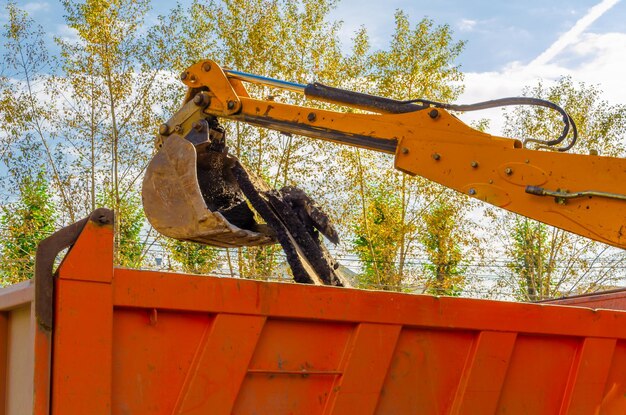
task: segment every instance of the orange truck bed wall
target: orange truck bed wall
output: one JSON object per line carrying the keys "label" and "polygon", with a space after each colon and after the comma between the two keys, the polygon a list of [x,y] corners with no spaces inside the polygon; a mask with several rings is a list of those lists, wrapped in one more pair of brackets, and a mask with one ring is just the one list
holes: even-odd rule
{"label": "orange truck bed wall", "polygon": [[[47,414],[46,387],[52,415],[89,414],[427,414],[626,414],[626,312],[539,304],[528,304],[390,293],[133,270],[112,267],[112,227],[89,222],[63,262],[55,280],[54,324],[49,385],[45,376],[35,376],[35,414]],[[34,342],[46,343],[38,330]]]}
{"label": "orange truck bed wall", "polygon": [[545,303],[587,307],[595,309],[601,309],[626,310],[626,289],[618,289],[604,292],[588,294],[563,298],[547,301]]}

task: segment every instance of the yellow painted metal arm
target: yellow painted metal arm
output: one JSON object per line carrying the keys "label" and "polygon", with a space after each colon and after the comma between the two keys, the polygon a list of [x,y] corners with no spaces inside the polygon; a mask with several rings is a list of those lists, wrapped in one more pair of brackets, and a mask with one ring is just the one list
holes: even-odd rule
{"label": "yellow painted metal arm", "polygon": [[498,137],[483,133],[471,128],[443,109],[423,109],[399,114],[385,113],[347,113],[303,107],[250,97],[238,76],[230,76],[213,61],[203,61],[192,66],[182,75],[183,81],[189,88],[188,102],[178,114],[161,131],[191,129],[194,122],[208,115],[244,122],[272,129],[378,151],[395,154],[395,167],[408,174],[419,175],[470,196],[537,220],[617,247],[626,248],[626,159],[523,149],[519,140]]}

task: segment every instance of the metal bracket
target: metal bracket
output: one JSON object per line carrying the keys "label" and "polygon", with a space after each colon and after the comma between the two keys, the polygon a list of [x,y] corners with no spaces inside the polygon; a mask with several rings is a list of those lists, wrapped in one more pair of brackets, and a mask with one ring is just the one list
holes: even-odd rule
{"label": "metal bracket", "polygon": [[49,333],[53,329],[54,274],[53,272],[54,262],[59,253],[66,248],[71,247],[77,240],[88,221],[93,221],[99,225],[112,224],[114,220],[113,210],[101,208],[93,211],[90,216],[61,229],[39,243],[36,253],[35,264],[35,313],[38,326]]}

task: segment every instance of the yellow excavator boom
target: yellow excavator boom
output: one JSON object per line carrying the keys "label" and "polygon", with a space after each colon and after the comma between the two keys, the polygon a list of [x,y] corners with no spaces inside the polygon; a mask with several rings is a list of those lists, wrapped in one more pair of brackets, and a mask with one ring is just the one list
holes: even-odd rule
{"label": "yellow excavator boom", "polygon": [[[208,118],[214,117],[243,122],[280,131],[393,154],[396,168],[411,175],[418,175],[488,203],[565,230],[626,249],[626,159],[596,155],[584,155],[525,148],[520,140],[493,136],[476,130],[463,123],[445,109],[422,103],[403,102],[327,87],[319,84],[301,85],[223,69],[214,61],[206,60],[193,65],[180,76],[189,89],[184,106],[176,115],[160,128],[159,145],[166,145],[183,137]],[[243,82],[265,84],[305,94],[308,98],[321,100],[370,112],[340,112],[306,107],[251,97]],[[229,236],[227,245],[269,243],[272,235],[254,230],[252,235],[241,232],[241,241]],[[202,220],[202,205],[192,203],[194,215]],[[189,221],[189,212],[181,211],[178,215]],[[226,229],[230,224],[218,221],[221,228]],[[187,186],[181,186],[180,191],[187,192]]]}

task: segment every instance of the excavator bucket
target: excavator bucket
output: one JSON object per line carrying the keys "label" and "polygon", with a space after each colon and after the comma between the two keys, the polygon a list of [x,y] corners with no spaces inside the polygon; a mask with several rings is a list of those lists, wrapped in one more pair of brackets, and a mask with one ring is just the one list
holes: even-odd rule
{"label": "excavator bucket", "polygon": [[157,231],[168,237],[222,247],[258,246],[276,243],[273,232],[269,227],[256,223],[254,216],[229,169],[229,160],[224,152],[213,151],[209,142],[196,145],[184,138],[174,134],[164,140],[162,147],[149,164],[144,179],[142,193],[144,210],[149,221]]}
{"label": "excavator bucket", "polygon": [[144,213],[154,229],[167,237],[221,247],[258,246],[281,243],[294,278],[297,282],[344,286],[350,286],[349,282],[337,271],[339,266],[321,242],[320,233],[334,243],[338,242],[337,233],[326,215],[300,188],[288,187],[278,190],[270,189],[265,182],[251,173],[234,157],[228,154],[224,130],[215,116],[203,112],[212,100],[208,90],[190,88],[181,109],[160,128],[156,143],[159,150],[150,162],[145,173],[142,190]]}
{"label": "excavator bucket", "polygon": [[[144,178],[142,193],[144,211],[149,221],[158,232],[171,238],[222,247],[260,246],[279,242],[284,250],[294,278],[297,282],[327,285],[350,286],[349,282],[338,270],[339,266],[320,241],[318,231],[334,243],[338,242],[337,234],[328,218],[312,200],[300,189],[291,187],[275,190],[271,189],[261,180],[252,174],[235,158],[228,155],[223,138],[223,131],[207,129],[201,135],[196,129],[183,137],[177,134],[168,135],[160,144],[160,149],[148,165]],[[259,215],[268,224],[256,222]]]}

